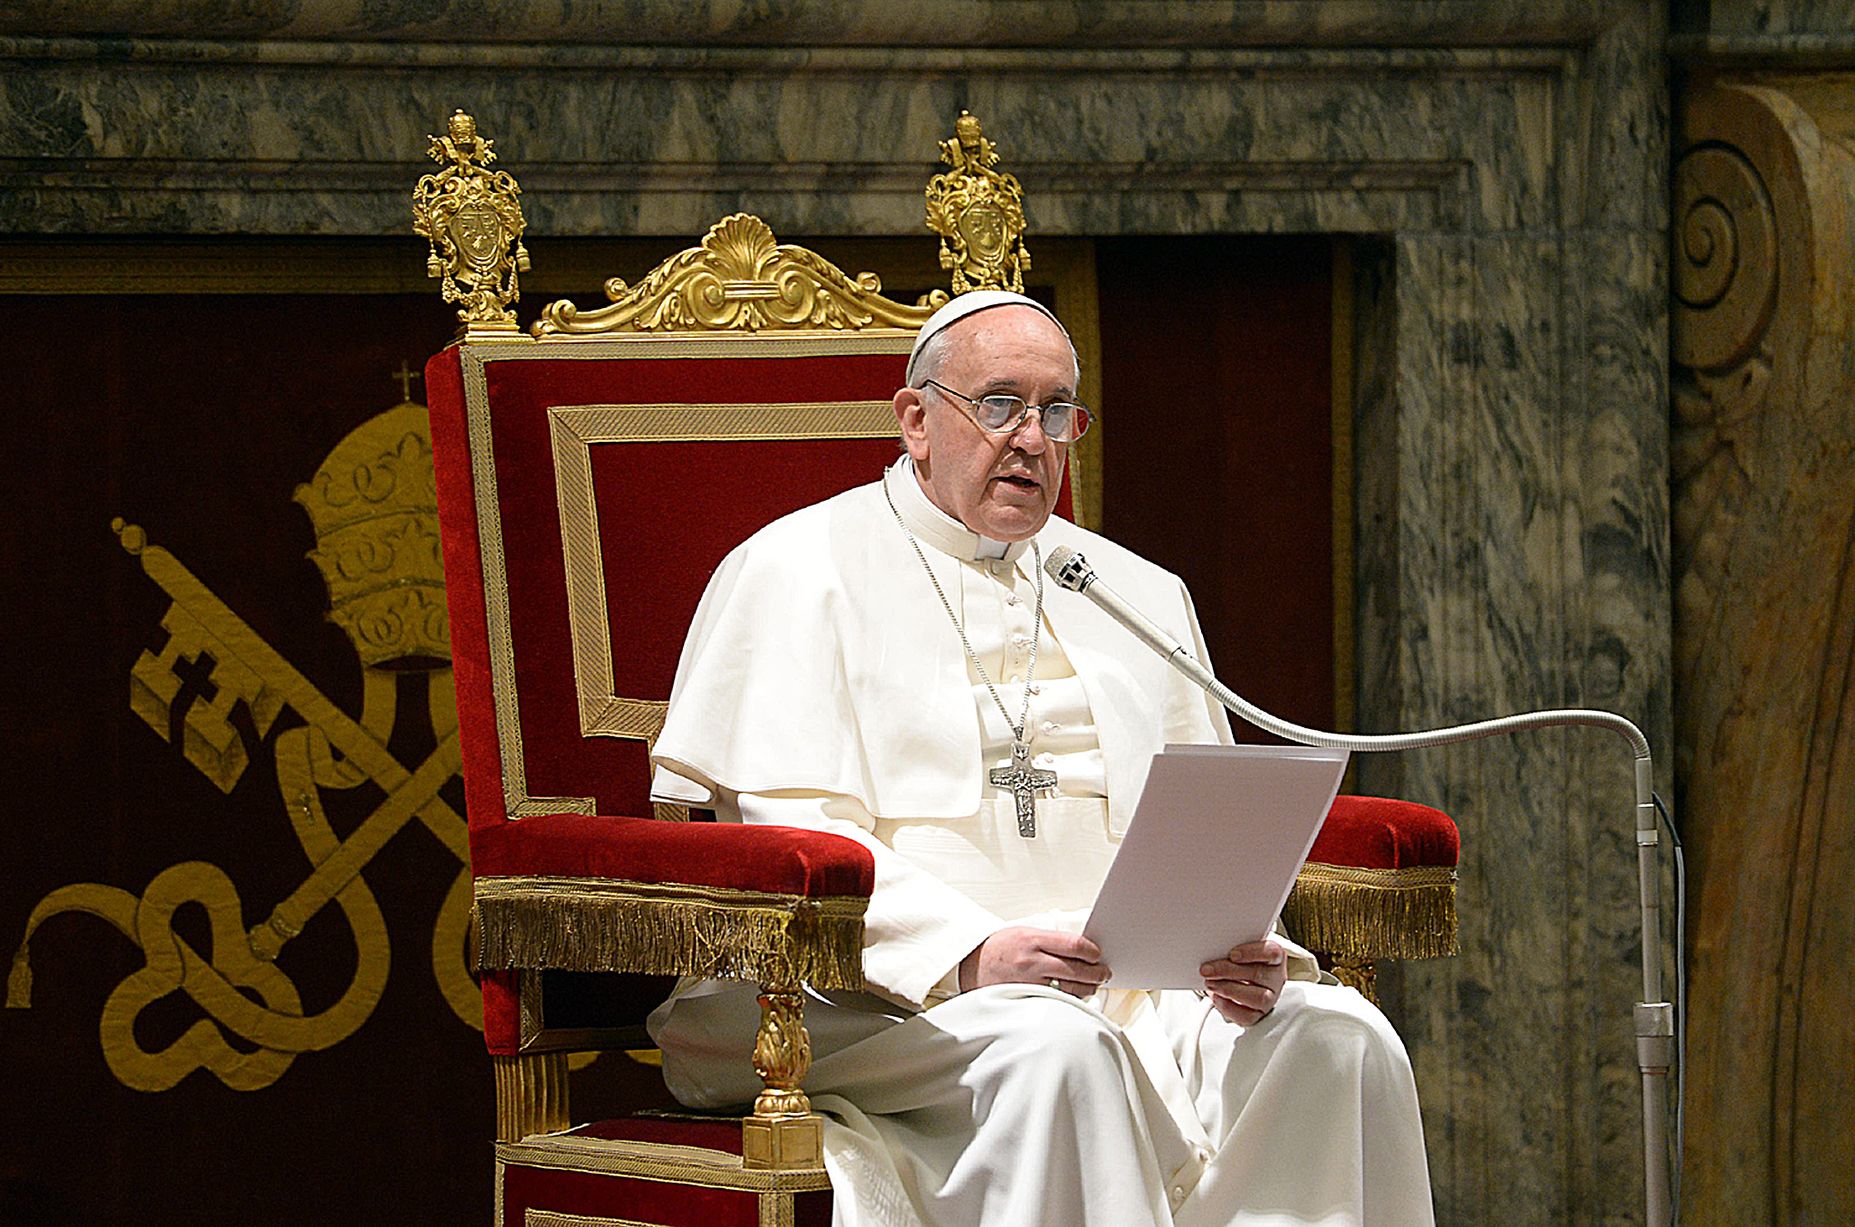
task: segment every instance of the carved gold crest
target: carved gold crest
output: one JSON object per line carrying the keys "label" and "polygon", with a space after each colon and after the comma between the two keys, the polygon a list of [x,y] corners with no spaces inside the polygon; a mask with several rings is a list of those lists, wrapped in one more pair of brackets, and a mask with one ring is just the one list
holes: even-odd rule
{"label": "carved gold crest", "polygon": [[1022,188],[1015,176],[994,169],[999,158],[994,143],[984,136],[978,118],[963,110],[955,124],[955,136],[940,143],[940,158],[952,168],[931,178],[926,191],[926,225],[941,236],[940,265],[952,272],[952,290],[956,295],[972,289],[993,288],[1023,292],[1023,274],[1032,264],[1023,240],[1026,227]]}
{"label": "carved gold crest", "polygon": [[857,329],[871,327],[918,328],[948,296],[937,290],[920,306],[908,306],[882,297],[880,278],[868,271],[851,277],[829,261],[801,246],[779,244],[766,222],[749,214],[734,214],[715,224],[697,247],[687,249],[659,265],[634,288],[618,277],[607,281],[604,288],[611,305],[583,313],[568,299],[550,303],[532,329],[534,335],[719,330]]}
{"label": "carved gold crest", "polygon": [[414,230],[429,240],[428,276],[440,278],[443,301],[461,303],[457,316],[467,332],[515,332],[518,324],[508,305],[519,300],[518,274],[531,268],[522,240],[525,224],[519,201],[520,189],[510,173],[486,169],[495,159],[491,141],[479,134],[474,118],[460,109],[450,118],[446,135],[429,137],[428,156],[443,168],[418,180],[413,196]]}

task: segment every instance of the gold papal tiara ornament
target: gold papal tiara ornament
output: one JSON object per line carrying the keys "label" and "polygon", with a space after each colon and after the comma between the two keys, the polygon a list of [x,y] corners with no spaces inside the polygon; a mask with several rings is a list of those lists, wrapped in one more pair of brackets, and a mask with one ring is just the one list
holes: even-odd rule
{"label": "gold papal tiara ornament", "polygon": [[525,224],[519,201],[520,189],[510,173],[486,169],[495,159],[491,141],[478,133],[475,119],[459,108],[448,121],[446,136],[429,136],[428,157],[441,164],[441,169],[420,179],[413,193],[414,230],[429,240],[428,276],[442,279],[442,299],[462,304],[457,314],[466,336],[520,335],[515,315],[508,305],[519,300],[518,273],[530,270],[530,260],[522,241]]}
{"label": "gold papal tiara ornament", "polygon": [[1026,227],[1022,187],[1015,176],[994,170],[998,157],[995,144],[984,136],[978,119],[963,109],[955,124],[955,136],[940,143],[940,158],[952,168],[931,178],[926,190],[926,225],[941,236],[940,265],[952,272],[952,290],[955,295],[974,289],[993,288],[1023,292],[1023,274],[1032,264],[1023,240]]}

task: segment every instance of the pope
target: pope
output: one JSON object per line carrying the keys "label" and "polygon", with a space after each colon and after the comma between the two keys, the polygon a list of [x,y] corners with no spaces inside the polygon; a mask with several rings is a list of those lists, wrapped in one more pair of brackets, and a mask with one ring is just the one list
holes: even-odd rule
{"label": "pope", "polygon": [[[805,826],[851,838],[871,850],[877,873],[865,923],[864,992],[821,994],[806,1005],[815,1061],[805,1085],[822,1114],[837,1224],[1230,1224],[1361,1224],[1418,1227],[1433,1220],[1414,1082],[1402,1043],[1374,1006],[1321,974],[1310,955],[1284,937],[1240,945],[1203,965],[1199,991],[1122,991],[1081,925],[1118,846],[1150,757],[1166,743],[1229,743],[1225,712],[1081,596],[1044,583],[1042,556],[1062,544],[1086,553],[1130,600],[1204,660],[1204,644],[1189,595],[1176,576],[1053,514],[1071,444],[1089,428],[1073,346],[1055,315],[1031,298],[999,290],[959,295],[922,326],[894,402],[904,453],[879,479],[774,522],[732,552],[713,577],[691,627],[653,763],[657,799],[711,807],[721,820]],[[752,985],[686,980],[651,1020],[672,1092],[692,1107],[747,1104],[760,1089],[750,1066],[758,1009]]]}

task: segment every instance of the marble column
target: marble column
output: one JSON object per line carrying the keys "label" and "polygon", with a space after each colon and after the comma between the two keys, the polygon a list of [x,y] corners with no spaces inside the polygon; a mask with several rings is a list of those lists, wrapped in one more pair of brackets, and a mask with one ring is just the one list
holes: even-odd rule
{"label": "marble column", "polygon": [[1855,427],[1855,76],[1718,80],[1685,96],[1680,110],[1674,200],[1676,727],[1696,905],[1691,925],[1686,1222],[1855,1222],[1855,1098],[1846,1079],[1855,1033],[1845,991],[1855,940],[1847,887],[1855,874]]}

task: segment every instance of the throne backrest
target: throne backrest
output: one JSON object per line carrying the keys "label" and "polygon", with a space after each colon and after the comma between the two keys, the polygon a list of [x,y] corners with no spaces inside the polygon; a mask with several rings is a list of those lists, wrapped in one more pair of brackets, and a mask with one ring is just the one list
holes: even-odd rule
{"label": "throne backrest", "polygon": [[[932,309],[883,300],[873,277],[850,278],[803,248],[778,246],[759,220],[738,215],[717,225],[701,246],[674,257],[600,311],[581,313],[565,302],[549,308],[532,336],[468,337],[431,359],[427,374],[471,828],[549,812],[649,815],[647,752],[662,720],[684,636],[707,580],[730,549],[764,525],[790,511],[876,478],[900,451],[892,404],[916,330]],[[716,261],[749,245],[759,253],[755,278],[727,277]]]}

